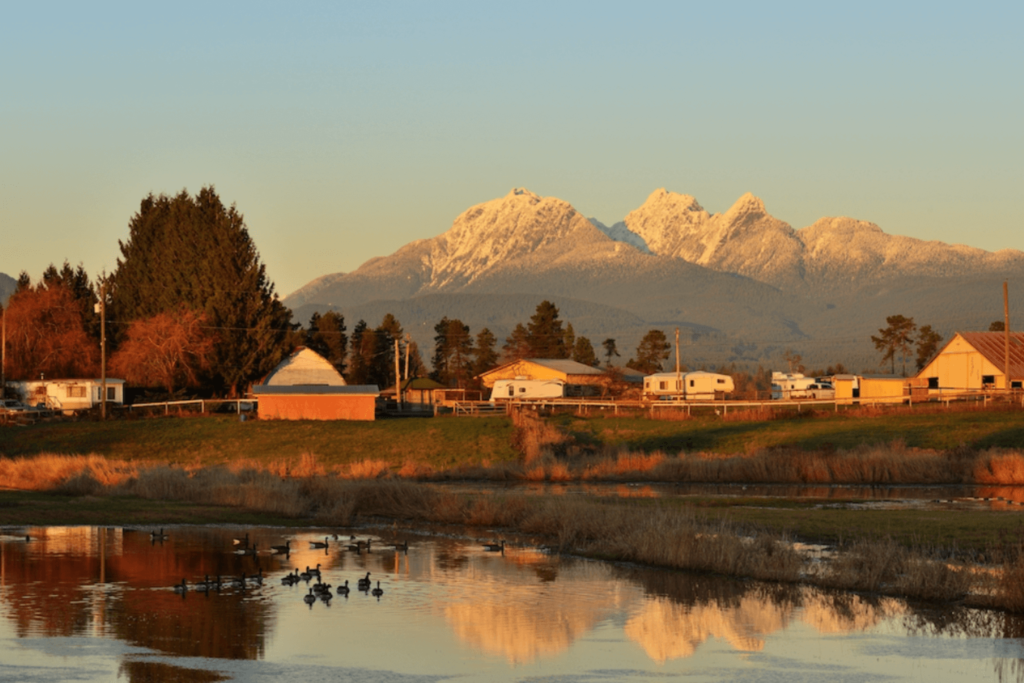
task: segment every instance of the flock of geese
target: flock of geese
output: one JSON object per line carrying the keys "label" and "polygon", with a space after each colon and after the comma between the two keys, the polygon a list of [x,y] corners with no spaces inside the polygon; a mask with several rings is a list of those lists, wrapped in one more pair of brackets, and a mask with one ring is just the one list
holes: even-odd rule
{"label": "flock of geese", "polygon": [[[318,600],[329,605],[335,594],[345,598],[349,597],[351,590],[348,579],[336,588],[323,581],[320,563],[314,568],[306,567],[304,572],[296,568],[281,579],[281,585],[292,587],[304,581],[309,591],[302,600],[311,608]],[[238,577],[205,576],[203,580],[195,582],[190,586],[184,577],[180,584],[173,585],[173,590],[183,596],[190,590],[207,594],[212,591],[219,592],[224,588],[235,588],[243,590],[250,586],[260,587],[264,584],[263,569],[259,568],[257,574],[247,576],[244,572]],[[345,550],[361,554],[372,552],[373,538],[362,540],[352,536],[345,540],[336,535],[325,536],[323,541],[310,541],[310,549],[323,549],[326,553],[333,544]],[[371,574],[368,570],[365,575],[356,581],[356,590],[380,599],[385,594],[378,579],[374,588],[370,578]],[[249,533],[241,537],[232,539],[235,554],[256,556],[260,551],[255,541],[250,542]],[[275,555],[283,555],[287,558],[293,550],[290,539],[283,544],[269,546],[268,553]],[[498,543],[487,543],[483,545],[484,551],[505,553],[505,540]],[[169,536],[162,529],[150,533],[151,541],[162,543]],[[384,546],[407,554],[410,544],[406,541]]]}

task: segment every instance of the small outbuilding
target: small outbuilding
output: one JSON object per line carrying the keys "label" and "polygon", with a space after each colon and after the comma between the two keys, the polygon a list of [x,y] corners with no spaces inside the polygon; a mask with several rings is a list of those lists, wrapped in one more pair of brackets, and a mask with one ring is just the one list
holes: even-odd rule
{"label": "small outbuilding", "polygon": [[1021,389],[1024,381],[1024,333],[1010,333],[1009,356],[1009,378],[1006,377],[1005,366],[1006,333],[1002,332],[958,332],[918,374],[917,378],[926,382],[930,394],[997,389]]}
{"label": "small outbuilding", "polygon": [[[522,359],[503,364],[478,376],[484,387],[491,388],[497,380],[527,379],[532,380],[560,380],[570,387],[600,386],[604,383],[605,373],[600,369],[567,359]],[[571,393],[567,388],[567,393]]]}
{"label": "small outbuilding", "polygon": [[343,377],[328,361],[311,349],[300,347],[281,363],[261,382],[252,387],[252,392],[259,402],[258,412],[262,419],[313,420],[374,420],[376,403],[379,391],[376,385],[347,385]]}

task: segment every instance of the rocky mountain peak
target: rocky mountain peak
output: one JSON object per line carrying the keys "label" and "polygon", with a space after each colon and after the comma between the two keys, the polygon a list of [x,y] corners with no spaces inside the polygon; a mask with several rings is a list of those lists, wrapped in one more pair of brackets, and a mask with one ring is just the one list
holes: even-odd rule
{"label": "rocky mountain peak", "polygon": [[515,188],[503,197],[473,206],[455,219],[450,229],[432,241],[430,259],[432,269],[431,286],[436,288],[469,283],[485,272],[504,263],[560,243],[576,245],[595,240],[609,240],[567,202],[553,197],[542,197],[523,188]]}

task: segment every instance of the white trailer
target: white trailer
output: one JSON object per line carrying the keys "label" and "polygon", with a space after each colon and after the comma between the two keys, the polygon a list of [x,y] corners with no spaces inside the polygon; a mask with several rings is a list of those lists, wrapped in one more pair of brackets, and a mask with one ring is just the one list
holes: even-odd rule
{"label": "white trailer", "polygon": [[495,403],[501,401],[546,399],[561,398],[565,396],[565,381],[556,379],[546,380],[539,380],[522,378],[496,380],[492,388],[490,402]]}
{"label": "white trailer", "polygon": [[807,377],[800,373],[790,373],[772,372],[772,400],[785,400],[805,398],[818,399],[835,399],[835,390],[832,384],[825,378]]}
{"label": "white trailer", "polygon": [[731,376],[703,371],[694,371],[680,374],[671,372],[659,373],[645,377],[644,382],[644,397],[649,398],[685,400],[720,400],[725,398],[725,394],[734,392],[734,382]]}

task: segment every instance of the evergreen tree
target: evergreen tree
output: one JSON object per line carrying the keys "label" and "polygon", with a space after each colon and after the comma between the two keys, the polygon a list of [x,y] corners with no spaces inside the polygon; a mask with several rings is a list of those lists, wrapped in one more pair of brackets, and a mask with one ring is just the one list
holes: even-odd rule
{"label": "evergreen tree", "polygon": [[433,359],[434,370],[431,377],[437,381],[448,386],[466,387],[470,378],[473,346],[469,327],[460,320],[444,317],[435,327],[435,351]]}
{"label": "evergreen tree", "polygon": [[938,344],[942,341],[943,337],[933,330],[930,325],[923,325],[918,330],[916,367],[919,372],[924,368],[935,354],[938,349]]}
{"label": "evergreen tree", "polygon": [[287,352],[291,329],[290,312],[278,299],[240,213],[233,207],[225,207],[212,187],[204,187],[194,198],[184,191],[173,197],[148,195],[130,221],[128,241],[119,242],[121,256],[110,280],[112,318],[123,324],[118,335],[132,322],[183,306],[202,314],[217,334],[206,384],[212,389],[236,396],[246,385],[272,370]]}
{"label": "evergreen tree", "polygon": [[507,337],[503,346],[503,350],[506,360],[511,361],[530,357],[531,349],[528,330],[522,323],[518,323],[512,333]]}
{"label": "evergreen tree", "polygon": [[895,375],[895,359],[898,354],[902,357],[903,365],[903,376],[906,376],[906,360],[914,340],[913,335],[917,327],[912,318],[907,318],[902,315],[895,315],[886,317],[887,328],[880,328],[878,336],[870,336],[879,352],[883,352],[881,366],[887,361],[891,361],[891,373]]}
{"label": "evergreen tree", "polygon": [[586,336],[576,337],[572,355],[572,360],[590,366],[595,367],[600,365],[591,342]]}
{"label": "evergreen tree", "polygon": [[663,331],[652,328],[643,338],[637,348],[635,359],[630,359],[626,366],[647,374],[651,374],[663,371],[662,361],[668,358],[671,347]]}
{"label": "evergreen tree", "polygon": [[332,364],[338,372],[344,374],[346,365],[345,361],[348,347],[348,339],[343,314],[336,312],[330,311],[322,315],[316,312],[311,316],[309,328],[305,336],[305,345],[320,354]]}
{"label": "evergreen tree", "polygon": [[372,358],[375,347],[374,335],[369,331],[365,320],[360,319],[353,329],[351,340],[351,353],[346,380],[349,384],[358,385],[369,384],[370,370],[367,357]]}
{"label": "evergreen tree", "polygon": [[604,354],[606,358],[606,366],[611,367],[611,360],[613,356],[618,357],[620,356],[616,346],[616,340],[612,338],[608,338],[601,343],[604,350]]}
{"label": "evergreen tree", "polygon": [[557,307],[552,303],[546,300],[539,304],[527,327],[529,351],[530,357],[544,359],[561,359],[568,358],[569,354],[565,344],[565,334]]}
{"label": "evergreen tree", "polygon": [[473,351],[474,359],[472,367],[473,376],[477,376],[492,369],[498,365],[498,355],[495,349],[497,340],[493,333],[486,326],[476,335],[476,342]]}

